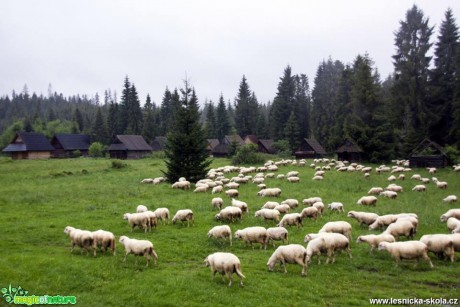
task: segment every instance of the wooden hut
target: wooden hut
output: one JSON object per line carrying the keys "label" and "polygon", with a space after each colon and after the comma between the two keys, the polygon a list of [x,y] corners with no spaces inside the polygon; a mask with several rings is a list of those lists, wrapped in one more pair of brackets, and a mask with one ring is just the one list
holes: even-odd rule
{"label": "wooden hut", "polygon": [[439,168],[446,167],[448,163],[448,159],[442,147],[438,144],[428,139],[424,139],[413,151],[409,158],[409,166],[414,168],[421,167],[435,167]]}
{"label": "wooden hut", "polygon": [[259,140],[256,135],[247,135],[244,139],[244,143],[247,144],[251,144],[258,145]]}
{"label": "wooden hut", "polygon": [[219,145],[219,140],[217,139],[207,139],[207,150],[211,156],[212,154],[212,153],[215,147]]}
{"label": "wooden hut", "polygon": [[51,141],[51,144],[54,148],[53,157],[59,158],[72,157],[75,151],[79,151],[82,156],[88,156],[88,153],[90,145],[90,139],[88,135],[80,134],[55,134]]}
{"label": "wooden hut", "polygon": [[43,134],[34,132],[17,132],[12,142],[8,146],[3,149],[3,152],[11,154],[12,159],[46,159],[51,157],[54,148],[49,141]]}
{"label": "wooden hut", "polygon": [[152,141],[151,146],[152,150],[155,151],[163,151],[165,146],[166,138],[167,137],[162,136],[158,136]]}
{"label": "wooden hut", "polygon": [[270,154],[275,154],[276,152],[276,148],[272,145],[274,145],[274,140],[270,139],[259,139],[258,142],[258,148],[259,152]]}
{"label": "wooden hut", "polygon": [[237,147],[241,147],[245,145],[245,143],[242,138],[238,135],[226,135],[223,139],[218,145],[214,147],[211,153],[213,157],[224,157],[228,156],[230,147],[234,143]]}
{"label": "wooden hut", "polygon": [[327,154],[325,150],[317,140],[313,139],[305,139],[307,138],[303,139],[297,151],[294,152],[296,159],[305,159],[320,158]]}
{"label": "wooden hut", "polygon": [[363,150],[357,145],[352,141],[348,139],[346,139],[342,145],[336,150],[336,152],[338,156],[338,160],[342,161],[357,162],[361,162],[362,160]]}
{"label": "wooden hut", "polygon": [[138,135],[117,135],[114,140],[109,149],[110,158],[121,159],[137,159],[142,158],[151,154],[152,150],[151,146],[148,145],[142,136]]}

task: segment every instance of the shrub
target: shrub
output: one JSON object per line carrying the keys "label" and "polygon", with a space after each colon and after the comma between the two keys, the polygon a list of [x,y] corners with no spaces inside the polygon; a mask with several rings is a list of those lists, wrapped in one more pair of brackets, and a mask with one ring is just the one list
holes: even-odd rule
{"label": "shrub", "polygon": [[124,161],[118,160],[113,160],[111,164],[111,167],[115,169],[121,169],[125,167],[127,167],[127,163],[122,162]]}
{"label": "shrub", "polygon": [[72,158],[76,158],[81,157],[81,152],[80,150],[76,150],[72,152],[71,155]]}
{"label": "shrub", "polygon": [[444,151],[448,159],[448,163],[452,165],[459,163],[460,163],[460,153],[456,147],[451,145],[444,147]]}
{"label": "shrub", "polygon": [[277,155],[283,158],[290,158],[292,155],[292,151],[291,153],[289,142],[286,140],[277,140],[273,145],[273,146],[277,151]]}
{"label": "shrub", "polygon": [[105,156],[104,155],[104,145],[98,142],[95,142],[91,144],[89,148],[89,156],[96,158]]}
{"label": "shrub", "polygon": [[258,151],[258,149],[256,145],[252,144],[247,144],[240,148],[236,153],[232,160],[232,163],[236,165],[245,164],[259,164],[264,163],[265,159],[264,158]]}

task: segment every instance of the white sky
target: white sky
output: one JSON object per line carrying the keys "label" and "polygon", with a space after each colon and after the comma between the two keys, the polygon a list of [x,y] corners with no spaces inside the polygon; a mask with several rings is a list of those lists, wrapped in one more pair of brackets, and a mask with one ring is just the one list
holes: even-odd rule
{"label": "white sky", "polygon": [[164,0],[0,0],[0,96],[10,95],[13,89],[20,93],[26,83],[30,92],[47,95],[48,85],[52,84],[53,90],[66,96],[77,94],[93,96],[97,91],[102,98],[105,90],[112,89],[120,98],[125,75],[136,85],[142,105],[148,92],[156,103],[160,104],[166,85],[171,89],[182,87],[186,74],[195,89],[202,104],[206,99],[217,102],[221,91],[225,99],[233,101],[243,74],[247,77],[250,87],[256,94],[260,102],[265,103],[276,95],[277,85],[285,67],[290,64],[294,74],[303,73],[308,74],[311,90],[319,62],[329,57],[350,64],[358,54],[369,53],[383,79],[393,71],[392,56],[394,52],[394,32],[399,29],[399,21],[405,19],[405,13],[415,3],[429,19],[431,26],[436,26],[431,41],[435,43],[441,22],[448,7],[452,9],[456,20],[460,14],[460,0],[407,1],[403,0],[338,0],[334,1],[266,0]]}

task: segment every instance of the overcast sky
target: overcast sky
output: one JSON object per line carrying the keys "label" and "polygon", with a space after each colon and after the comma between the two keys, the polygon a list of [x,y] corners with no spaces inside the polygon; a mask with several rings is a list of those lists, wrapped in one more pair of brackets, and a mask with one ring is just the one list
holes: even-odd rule
{"label": "overcast sky", "polygon": [[0,96],[10,95],[13,89],[20,93],[26,83],[30,92],[47,95],[49,83],[53,90],[66,96],[85,94],[93,96],[97,91],[102,98],[105,90],[112,89],[120,98],[125,75],[136,85],[142,104],[148,92],[158,105],[166,88],[181,88],[186,75],[195,88],[201,103],[208,99],[216,102],[221,92],[226,100],[234,101],[243,73],[260,101],[265,103],[276,95],[277,85],[285,67],[290,64],[294,74],[306,73],[312,87],[319,62],[329,57],[350,64],[358,54],[369,53],[383,79],[394,70],[391,57],[395,53],[394,34],[399,28],[399,21],[405,19],[405,13],[415,3],[429,19],[431,26],[436,26],[432,41],[436,41],[440,24],[448,7],[452,9],[457,22],[460,15],[460,0],[409,1],[403,0],[340,0],[336,1],[252,0],[169,0],[165,1],[145,0],[0,0]]}

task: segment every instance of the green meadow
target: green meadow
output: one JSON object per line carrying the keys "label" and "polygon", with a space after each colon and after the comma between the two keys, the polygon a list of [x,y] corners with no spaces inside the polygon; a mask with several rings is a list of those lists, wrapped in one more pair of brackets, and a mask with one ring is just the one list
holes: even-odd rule
{"label": "green meadow", "polygon": [[[446,204],[441,200],[452,193],[460,197],[460,173],[456,173],[450,168],[439,170],[435,175],[438,179],[449,183],[448,190],[440,190],[432,183],[427,184],[427,192],[412,192],[412,187],[419,183],[409,178],[414,172],[432,178],[425,169],[416,169],[406,174],[406,180],[395,182],[405,188],[395,201],[379,197],[376,207],[361,207],[355,202],[373,186],[387,187],[389,173],[379,175],[374,172],[366,179],[361,172],[344,173],[333,170],[327,172],[323,181],[312,181],[314,169],[307,166],[281,166],[276,174],[284,174],[292,170],[300,171],[300,184],[274,178],[264,180],[268,187],[282,188],[282,197],[275,199],[259,198],[255,184],[240,185],[240,199],[248,203],[251,215],[243,217],[243,221],[230,224],[232,232],[250,226],[272,227],[276,223],[256,219],[253,213],[268,200],[282,201],[287,198],[303,199],[314,196],[321,196],[325,205],[333,201],[343,202],[346,213],[332,213],[328,211],[316,221],[305,220],[302,228],[288,227],[290,242],[303,244],[305,234],[316,232],[328,221],[345,220],[353,225],[352,260],[343,253],[338,256],[334,264],[317,264],[315,260],[309,265],[307,277],[301,277],[301,266],[287,265],[287,275],[277,268],[274,272],[268,272],[266,262],[275,249],[271,245],[266,250],[248,247],[241,241],[234,241],[233,245],[207,238],[208,229],[221,223],[214,220],[215,211],[211,205],[212,193],[198,194],[191,191],[173,190],[169,184],[152,185],[139,183],[142,179],[160,176],[165,163],[159,159],[149,159],[122,161],[128,165],[120,169],[112,168],[112,161],[107,159],[74,159],[31,161],[18,161],[2,158],[0,163],[0,288],[19,286],[28,291],[28,295],[51,295],[76,296],[77,305],[86,306],[329,306],[368,305],[371,298],[460,298],[460,260],[452,263],[430,254],[434,268],[422,261],[415,267],[413,261],[404,261],[398,268],[388,253],[377,251],[370,256],[368,245],[354,242],[359,235],[378,232],[369,230],[346,216],[348,210],[368,211],[380,214],[411,212],[418,214],[420,223],[415,240],[428,233],[447,233],[446,224],[440,222],[439,216],[451,208],[460,208],[460,203]],[[154,231],[146,233],[136,228],[133,233],[122,215],[127,212],[134,212],[139,204],[147,205],[151,209],[168,206],[172,216],[179,209],[191,208],[195,215],[195,224],[189,227],[179,224],[160,224]],[[116,255],[98,253],[96,257],[88,256],[77,248],[71,254],[69,238],[63,232],[66,225],[89,230],[105,229],[117,235]],[[223,281],[218,273],[212,281],[210,269],[204,266],[203,260],[207,255],[217,251],[231,252],[239,257],[245,277],[244,287],[240,287],[235,276],[233,287],[227,287],[228,281]],[[124,251],[117,238],[122,235],[152,241],[159,258],[158,265],[145,268],[145,258],[131,255],[123,263]],[[231,162],[226,159],[214,159],[212,168],[227,165]],[[221,194],[225,204],[230,205],[230,199]],[[0,305],[8,305],[1,296]],[[301,212],[302,206],[293,211]],[[228,174],[229,179],[237,174]]]}

